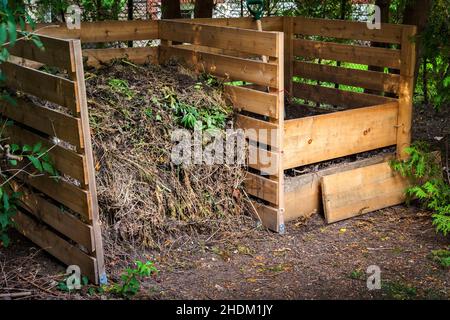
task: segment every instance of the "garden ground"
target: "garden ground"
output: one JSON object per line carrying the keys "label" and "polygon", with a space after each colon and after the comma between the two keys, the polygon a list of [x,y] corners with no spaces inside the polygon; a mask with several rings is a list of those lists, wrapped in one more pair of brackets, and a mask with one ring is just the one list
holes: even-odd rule
{"label": "garden ground", "polygon": [[[322,216],[316,215],[309,220],[288,223],[286,235],[279,235],[255,227],[254,221],[249,219],[234,232],[221,232],[206,238],[181,238],[169,241],[159,250],[136,253],[131,251],[116,252],[113,259],[107,257],[110,280],[117,281],[121,272],[135,259],[154,261],[160,272],[157,276],[144,281],[142,290],[135,298],[142,299],[450,299],[450,272],[433,259],[432,250],[450,249],[450,238],[437,234],[431,223],[431,213],[414,206],[401,205],[330,225],[326,225]],[[100,293],[86,285],[80,292],[68,293],[57,290],[58,282],[63,279],[64,268],[55,260],[20,235],[13,233],[12,246],[0,251],[0,292],[30,292],[23,298],[60,299],[103,299],[114,298],[110,294]],[[414,138],[432,142],[437,147],[448,132],[450,118],[449,113],[434,113],[429,107],[416,109]],[[369,291],[366,284],[366,268],[372,264],[381,268],[382,289]]]}

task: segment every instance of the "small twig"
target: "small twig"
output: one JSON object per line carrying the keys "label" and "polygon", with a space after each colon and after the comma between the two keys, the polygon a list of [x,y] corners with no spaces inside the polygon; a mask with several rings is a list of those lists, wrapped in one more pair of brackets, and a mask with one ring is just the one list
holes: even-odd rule
{"label": "small twig", "polygon": [[32,295],[32,292],[28,291],[24,292],[20,292],[10,293],[0,294],[0,298],[16,298],[21,297],[28,296]]}

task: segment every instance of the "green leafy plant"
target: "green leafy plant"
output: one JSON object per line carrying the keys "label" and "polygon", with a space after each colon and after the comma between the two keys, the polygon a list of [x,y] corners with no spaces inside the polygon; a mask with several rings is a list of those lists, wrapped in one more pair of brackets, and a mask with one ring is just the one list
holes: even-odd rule
{"label": "green leafy plant", "polygon": [[118,284],[114,284],[110,290],[111,292],[119,295],[125,298],[130,298],[135,295],[140,291],[141,285],[141,280],[145,278],[153,275],[157,275],[159,271],[155,266],[153,262],[149,261],[143,263],[142,261],[136,260],[134,268],[126,268],[124,272],[120,277],[122,283]]}
{"label": "green leafy plant", "polygon": [[439,162],[435,153],[431,153],[428,144],[421,142],[417,142],[405,149],[409,156],[408,160],[402,161],[395,160],[391,162],[392,168],[397,171],[403,176],[409,178],[411,186],[407,188],[406,193],[409,199],[415,198],[420,200],[426,208],[434,212],[432,218],[437,231],[445,235],[449,234],[450,230],[450,185],[444,180]]}
{"label": "green leafy plant", "polygon": [[164,100],[167,106],[172,109],[177,120],[178,124],[188,129],[194,129],[197,122],[201,121],[203,130],[212,130],[223,129],[226,123],[227,115],[224,110],[217,108],[203,108],[199,109],[193,106],[180,101],[179,100],[175,92],[171,89],[167,88],[165,93]]}
{"label": "green leafy plant", "polygon": [[107,82],[112,91],[126,96],[128,100],[131,100],[135,95],[135,91],[131,90],[129,86],[128,81],[120,79],[111,79]]}

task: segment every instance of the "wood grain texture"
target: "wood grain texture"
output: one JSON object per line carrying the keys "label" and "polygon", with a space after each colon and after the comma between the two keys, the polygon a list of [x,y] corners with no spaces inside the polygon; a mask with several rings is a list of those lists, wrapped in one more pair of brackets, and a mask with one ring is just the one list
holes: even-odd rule
{"label": "wood grain texture", "polygon": [[16,228],[18,231],[37,245],[67,265],[70,265],[76,263],[80,268],[82,274],[87,276],[91,279],[95,279],[98,278],[97,267],[97,263],[96,259],[88,255],[53,232],[44,225],[37,222],[26,214],[20,209],[12,219],[16,224]]}
{"label": "wood grain texture", "polygon": [[8,101],[0,100],[0,112],[3,116],[7,117],[16,122],[20,123],[37,130],[52,137],[56,137],[73,145],[79,150],[84,147],[83,139],[80,133],[81,125],[81,120],[70,115],[45,107],[37,105],[22,98],[16,97],[15,99],[15,105],[11,105]]}
{"label": "wood grain texture", "polygon": [[118,48],[96,49],[85,49],[81,52],[86,59],[86,65],[94,67],[99,67],[103,64],[109,63],[113,60],[118,59],[126,59],[136,64],[148,64],[146,63],[157,64],[158,62],[158,47],[134,47],[130,48]]}
{"label": "wood grain texture", "polygon": [[119,41],[148,40],[159,39],[158,28],[158,22],[155,20],[132,20],[130,21],[107,21],[85,22],[81,22],[80,29],[68,29],[64,23],[41,24],[37,24],[36,29],[38,34],[53,37],[67,39],[79,39],[83,42],[88,43],[108,42]]}
{"label": "wood grain texture", "polygon": [[334,166],[314,172],[297,176],[295,177],[286,178],[285,189],[285,201],[286,205],[285,220],[290,221],[294,220],[300,217],[307,218],[314,214],[323,212],[322,199],[322,195],[320,183],[322,177],[329,175],[338,173],[385,162],[394,159],[395,155],[393,153],[380,156],[376,156],[366,159]]}
{"label": "wood grain texture", "polygon": [[226,97],[230,100],[232,104],[235,109],[242,110],[261,115],[270,117],[278,120],[278,98],[276,94],[268,93],[240,86],[225,85],[224,90]]}
{"label": "wood grain texture", "polygon": [[177,60],[198,73],[207,73],[221,77],[228,81],[246,81],[266,86],[277,88],[278,84],[277,73],[277,64],[267,63],[246,59],[196,51],[185,48],[179,48],[175,46],[160,46],[160,64],[166,63],[172,59]]}
{"label": "wood grain texture", "polygon": [[159,35],[161,39],[185,43],[228,50],[235,50],[252,54],[276,57],[278,52],[276,46],[276,32],[265,32],[222,26],[215,26],[204,24],[199,24],[190,22],[172,21],[159,21]]}
{"label": "wood grain texture", "polygon": [[276,205],[278,204],[278,182],[274,181],[262,176],[248,172],[247,171],[244,183],[245,190],[248,194],[252,195]]}
{"label": "wood grain texture", "polygon": [[41,35],[38,39],[43,43],[43,48],[38,48],[31,40],[19,39],[12,47],[8,48],[11,55],[38,62],[49,66],[61,68],[69,71],[73,71],[74,66],[72,65],[70,55],[70,42],[66,40],[49,37]]}
{"label": "wood grain texture", "polygon": [[396,127],[398,112],[398,103],[390,103],[382,105],[345,111],[297,119],[285,121],[284,169],[287,169],[340,157],[396,144]]}
{"label": "wood grain texture", "polygon": [[294,39],[293,49],[294,51],[294,55],[305,58],[316,59],[334,60],[338,61],[355,63],[359,64],[393,68],[394,69],[400,69],[400,50],[354,45],[343,44],[328,42],[307,40],[303,39]]}
{"label": "wood grain texture", "polygon": [[376,90],[384,92],[390,92],[398,94],[399,90],[400,76],[395,74],[391,74],[371,71],[346,68],[314,63],[298,61],[294,61],[294,75],[296,76],[308,79],[339,84]]}
{"label": "wood grain texture", "polygon": [[327,223],[331,223],[346,219],[366,213],[399,204],[405,201],[405,190],[408,185],[407,179],[404,178],[399,174],[393,171],[388,162],[383,163],[339,173],[322,177],[321,185],[325,216]]}
{"label": "wood grain texture", "polygon": [[327,87],[294,82],[293,87],[293,93],[294,97],[303,99],[314,102],[340,106],[341,107],[353,108],[366,107],[391,102],[397,102],[397,99],[371,94],[361,93]]}
{"label": "wood grain texture", "polygon": [[4,62],[0,64],[0,69],[5,77],[5,84],[9,87],[35,96],[67,108],[75,114],[77,112],[75,100],[75,85],[73,81],[34,69],[8,62]]}

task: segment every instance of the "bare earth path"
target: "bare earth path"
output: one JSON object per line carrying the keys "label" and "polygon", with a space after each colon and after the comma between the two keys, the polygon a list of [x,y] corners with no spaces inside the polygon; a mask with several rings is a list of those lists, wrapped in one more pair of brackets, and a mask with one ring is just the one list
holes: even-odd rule
{"label": "bare earth path", "polygon": [[[288,224],[287,234],[282,236],[261,230],[249,229],[236,235],[231,235],[221,240],[198,246],[196,250],[175,249],[161,253],[149,252],[135,257],[155,260],[160,272],[159,276],[146,282],[143,289],[137,298],[144,299],[306,299],[450,299],[450,272],[431,259],[431,250],[444,249],[450,246],[450,239],[436,235],[428,213],[412,207],[398,206],[332,225],[326,225],[321,216],[317,215],[302,225]],[[10,248],[1,251],[0,285],[5,287],[5,279],[9,278],[8,286],[32,291],[35,298],[80,298],[84,299],[101,298],[101,295],[90,296],[85,293],[70,295],[58,291],[54,287],[64,269],[44,252],[37,252],[25,238],[17,237]],[[382,290],[369,291],[366,286],[366,268],[372,264],[381,267]],[[124,269],[120,263],[110,268],[111,279],[117,279],[117,275]]]}

